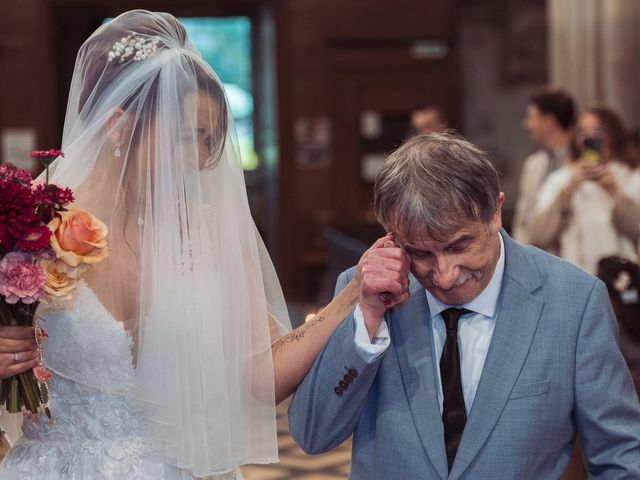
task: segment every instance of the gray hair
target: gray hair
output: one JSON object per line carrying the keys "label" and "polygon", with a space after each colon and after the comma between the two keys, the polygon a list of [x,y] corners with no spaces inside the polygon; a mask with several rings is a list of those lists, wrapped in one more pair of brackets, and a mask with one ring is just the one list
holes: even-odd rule
{"label": "gray hair", "polygon": [[481,221],[489,228],[496,209],[499,195],[499,173],[489,160],[487,154],[465,139],[453,133],[447,132],[415,136],[407,141],[389,156],[376,178],[374,190],[374,211],[379,222],[389,231],[399,231],[405,234],[427,233],[433,238],[441,241],[458,229],[463,221]]}

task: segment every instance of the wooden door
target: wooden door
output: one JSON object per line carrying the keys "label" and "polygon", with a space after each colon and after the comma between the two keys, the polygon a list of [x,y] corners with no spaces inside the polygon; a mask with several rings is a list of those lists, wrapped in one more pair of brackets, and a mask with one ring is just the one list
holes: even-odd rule
{"label": "wooden door", "polygon": [[411,111],[433,104],[442,108],[452,127],[459,128],[459,90],[457,85],[455,52],[450,44],[441,40],[429,43],[437,49],[438,57],[423,58],[415,54],[415,42],[400,42],[395,45],[378,45],[336,46],[333,50],[333,83],[335,95],[333,118],[334,131],[333,194],[336,226],[346,231],[355,230],[355,236],[368,242],[373,238],[363,238],[377,232],[370,227],[376,224],[373,214],[373,181],[377,168],[386,155],[399,146],[409,134]]}

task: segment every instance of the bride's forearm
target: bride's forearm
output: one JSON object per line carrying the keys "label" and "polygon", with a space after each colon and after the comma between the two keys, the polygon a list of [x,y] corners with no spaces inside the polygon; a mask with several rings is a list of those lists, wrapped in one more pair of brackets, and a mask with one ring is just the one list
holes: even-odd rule
{"label": "bride's forearm", "polygon": [[293,393],[311,367],[322,348],[336,328],[351,312],[357,302],[359,291],[355,281],[351,281],[335,298],[312,319],[278,340],[272,346],[272,353],[274,366],[276,403],[280,402]]}

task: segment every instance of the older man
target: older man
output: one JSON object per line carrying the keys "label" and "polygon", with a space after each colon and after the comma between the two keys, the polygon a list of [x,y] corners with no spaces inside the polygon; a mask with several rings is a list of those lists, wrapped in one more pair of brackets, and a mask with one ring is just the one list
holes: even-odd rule
{"label": "older man", "polygon": [[[353,433],[352,480],[463,479],[558,479],[566,467],[578,431],[582,437],[590,474],[599,479],[640,479],[640,408],[633,384],[616,341],[616,326],[605,286],[600,281],[573,266],[538,249],[517,244],[501,228],[501,209],[505,195],[499,191],[498,174],[482,151],[460,138],[440,133],[412,138],[389,157],[375,184],[375,212],[382,225],[395,236],[380,248],[371,248],[362,262],[359,305],[332,337],[294,397],[289,410],[290,432],[305,451],[316,454],[332,449]],[[407,268],[411,268],[409,301],[399,304],[405,295]],[[337,284],[340,290],[354,274],[353,270],[343,273]]]}

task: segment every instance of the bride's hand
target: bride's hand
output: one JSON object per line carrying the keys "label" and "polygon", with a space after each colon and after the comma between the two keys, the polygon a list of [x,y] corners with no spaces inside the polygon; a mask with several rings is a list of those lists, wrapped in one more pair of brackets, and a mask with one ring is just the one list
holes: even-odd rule
{"label": "bride's hand", "polygon": [[0,326],[0,379],[4,379],[31,369],[38,364],[38,354],[33,327],[5,326]]}

